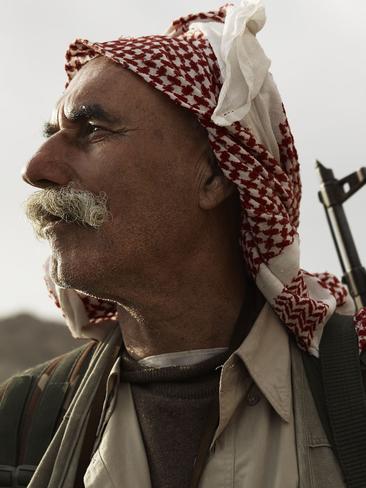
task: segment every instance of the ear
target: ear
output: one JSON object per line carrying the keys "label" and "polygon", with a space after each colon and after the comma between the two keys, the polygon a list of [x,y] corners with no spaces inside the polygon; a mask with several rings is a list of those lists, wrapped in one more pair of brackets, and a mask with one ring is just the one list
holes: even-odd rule
{"label": "ear", "polygon": [[215,157],[212,155],[204,162],[204,166],[202,169],[199,202],[200,207],[204,210],[211,210],[218,206],[235,192],[235,184],[226,178],[219,167]]}

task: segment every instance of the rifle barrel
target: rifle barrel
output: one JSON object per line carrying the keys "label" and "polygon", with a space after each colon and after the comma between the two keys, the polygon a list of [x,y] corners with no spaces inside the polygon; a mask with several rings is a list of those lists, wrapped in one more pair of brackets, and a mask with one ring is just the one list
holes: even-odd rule
{"label": "rifle barrel", "polygon": [[[335,178],[332,170],[326,168],[319,162],[317,162],[317,169],[319,173],[321,181],[321,186],[318,194],[320,200],[324,207],[331,232],[343,273],[343,280],[348,286],[350,293],[354,300],[357,310],[366,306],[366,271],[361,263],[348,221],[343,207],[343,203],[348,197],[343,188],[345,179],[340,181]],[[357,184],[360,188],[365,182],[358,180]],[[353,194],[356,190],[351,188],[350,191]]]}

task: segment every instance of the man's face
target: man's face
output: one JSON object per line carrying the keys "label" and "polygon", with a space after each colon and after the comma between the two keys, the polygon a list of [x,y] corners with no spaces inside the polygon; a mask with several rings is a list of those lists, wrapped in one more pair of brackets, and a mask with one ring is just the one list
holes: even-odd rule
{"label": "man's face", "polygon": [[207,139],[203,130],[194,123],[192,117],[138,77],[114,63],[101,57],[87,63],[73,79],[56,108],[47,130],[49,137],[27,165],[24,174],[26,181],[41,188],[60,188],[71,184],[74,188],[96,193],[105,192],[111,217],[98,229],[60,221],[50,229],[49,238],[52,250],[51,263],[52,277],[58,284],[78,289],[106,298],[116,299],[125,296],[126,300],[132,299],[142,280],[152,281],[161,266],[176,270],[178,277],[180,267],[197,248],[203,221],[203,213],[198,204],[200,180],[200,167],[203,155],[207,153]]}

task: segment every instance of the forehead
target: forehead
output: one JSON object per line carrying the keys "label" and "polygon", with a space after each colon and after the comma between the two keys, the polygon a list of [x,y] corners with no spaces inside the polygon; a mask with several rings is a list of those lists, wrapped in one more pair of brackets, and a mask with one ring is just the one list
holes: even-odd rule
{"label": "forehead", "polygon": [[99,56],[89,62],[81,68],[71,81],[55,108],[54,115],[57,119],[62,112],[67,118],[72,112],[79,110],[83,106],[90,106],[97,105],[113,117],[118,118],[123,117],[123,119],[135,123],[141,120],[155,124],[173,126],[179,131],[184,127],[196,127],[196,118],[188,110],[184,109],[173,102],[167,96],[151,86],[139,76],[115,62],[108,59],[103,56]]}
{"label": "forehead", "polygon": [[62,107],[63,111],[66,116],[84,105],[100,105],[109,113],[118,115],[122,108],[126,108],[137,111],[139,105],[143,106],[150,105],[157,102],[154,90],[135,74],[123,68],[118,64],[103,57],[99,57],[90,61],[80,69],[70,83],[56,106],[57,111]]}

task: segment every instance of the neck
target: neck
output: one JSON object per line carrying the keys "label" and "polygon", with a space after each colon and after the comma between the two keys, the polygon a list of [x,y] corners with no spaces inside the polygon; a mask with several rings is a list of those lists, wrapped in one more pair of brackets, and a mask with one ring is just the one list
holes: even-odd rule
{"label": "neck", "polygon": [[165,279],[156,279],[150,287],[148,298],[132,304],[119,306],[119,315],[124,343],[129,354],[137,360],[148,356],[187,350],[228,347],[245,297],[248,290],[248,280],[244,271],[240,248],[222,254],[218,260],[210,253],[206,253],[207,260],[200,259],[200,267],[195,261],[185,268],[185,274],[180,271],[178,280],[176,269]]}

